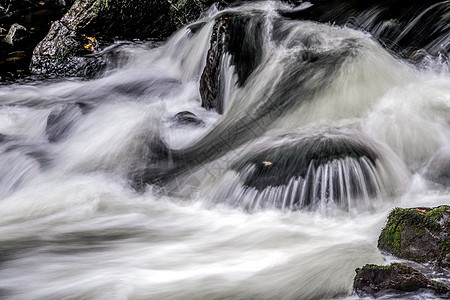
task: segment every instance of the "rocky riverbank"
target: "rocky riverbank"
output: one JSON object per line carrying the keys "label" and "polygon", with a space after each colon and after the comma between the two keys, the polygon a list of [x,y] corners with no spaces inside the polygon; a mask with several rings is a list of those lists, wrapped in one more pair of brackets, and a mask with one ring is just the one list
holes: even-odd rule
{"label": "rocky riverbank", "polygon": [[[388,254],[403,259],[425,264],[435,271],[448,273],[450,264],[450,206],[445,205],[434,208],[421,207],[415,208],[395,208],[390,214],[378,240],[378,248]],[[377,297],[387,293],[416,291],[420,289],[428,289],[443,297],[450,297],[449,289],[445,284],[428,279],[423,273],[404,264],[394,263],[389,266],[366,265],[356,270],[354,285],[355,292],[360,295],[371,295]]]}
{"label": "rocky riverbank", "polygon": [[[20,38],[12,45],[3,41],[0,46],[0,81],[10,80],[28,74],[51,76],[94,76],[103,70],[105,62],[101,57],[101,50],[116,39],[127,40],[164,40],[176,30],[198,18],[214,4],[218,9],[241,1],[234,0],[163,0],[147,1],[129,0],[125,1],[113,0],[50,0],[42,1],[34,0],[20,1],[0,1],[0,39],[5,38],[12,25],[16,23],[26,28],[25,37]],[[446,57],[448,50],[429,42],[449,30],[449,26],[442,26],[449,22],[446,6],[436,1],[424,3],[420,1],[411,1],[406,4],[412,8],[404,11],[405,1],[370,1],[362,3],[354,0],[341,1],[315,0],[309,8],[300,1],[284,1],[292,6],[280,12],[285,18],[316,21],[348,26],[368,31],[386,47],[415,62],[423,57],[424,51],[416,51],[422,49],[431,54]],[[217,87],[209,86],[202,81],[206,102],[202,105],[220,110],[220,102],[209,98]],[[407,25],[416,18],[428,18],[420,27]],[[233,49],[232,45],[223,45],[224,49]],[[211,68],[215,73],[217,68]],[[424,14],[418,15],[421,10]]]}

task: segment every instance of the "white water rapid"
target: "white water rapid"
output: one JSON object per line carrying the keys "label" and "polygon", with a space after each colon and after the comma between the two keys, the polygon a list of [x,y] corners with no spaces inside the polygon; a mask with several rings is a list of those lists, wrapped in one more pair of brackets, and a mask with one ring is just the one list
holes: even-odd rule
{"label": "white water rapid", "polygon": [[[162,45],[144,44],[123,44],[116,49],[120,62],[99,78],[91,80],[74,79],[5,85],[0,87],[0,299],[15,299],[360,299],[351,292],[355,269],[367,263],[388,263],[377,247],[378,236],[391,209],[396,207],[436,206],[450,203],[450,74],[447,63],[429,56],[421,66],[413,65],[384,49],[370,34],[339,26],[283,19],[276,11],[283,5],[273,0],[232,8],[226,12],[254,16],[258,25],[247,24],[247,30],[259,30],[261,39],[260,60],[243,84],[239,84],[231,54],[226,53],[220,63],[224,111],[223,115],[200,107],[199,80],[205,66],[215,21],[223,12],[214,11],[196,23],[200,29],[183,28]],[[201,125],[178,124],[173,117],[182,110],[192,112],[202,121]],[[436,299],[434,295],[423,293],[403,294],[404,299]],[[450,279],[443,274],[433,274],[434,278],[449,283]]]}

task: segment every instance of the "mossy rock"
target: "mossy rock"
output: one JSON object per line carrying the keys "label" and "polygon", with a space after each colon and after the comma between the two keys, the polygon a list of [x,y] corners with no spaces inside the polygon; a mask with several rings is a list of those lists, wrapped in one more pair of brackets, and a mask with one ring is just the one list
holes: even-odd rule
{"label": "mossy rock", "polygon": [[420,289],[427,289],[431,290],[436,294],[443,296],[449,296],[449,289],[445,284],[428,279],[424,274],[415,269],[399,263],[393,263],[388,266],[383,266],[368,264],[361,268],[356,269],[356,275],[354,279],[354,289],[357,294],[361,296],[370,295],[377,297],[390,292],[409,292],[416,291]]}
{"label": "mossy rock", "polygon": [[441,267],[450,267],[449,246],[450,216],[450,206],[445,205],[434,208],[426,208],[422,207],[405,209],[401,208],[396,208],[390,213],[387,222],[380,235],[378,242],[379,248],[398,257],[415,261],[422,263],[428,262],[432,262]]}

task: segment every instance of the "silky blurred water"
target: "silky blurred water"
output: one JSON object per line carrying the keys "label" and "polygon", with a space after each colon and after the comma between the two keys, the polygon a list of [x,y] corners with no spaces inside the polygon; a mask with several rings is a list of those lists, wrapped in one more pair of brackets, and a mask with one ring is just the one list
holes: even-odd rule
{"label": "silky blurred water", "polygon": [[[378,236],[390,210],[395,207],[436,206],[450,203],[446,181],[449,171],[445,164],[450,154],[450,75],[446,64],[430,57],[425,67],[418,68],[386,51],[368,34],[350,29],[311,22],[280,20],[276,11],[280,4],[269,0],[234,9],[243,13],[264,15],[264,46],[261,63],[242,87],[236,87],[233,67],[224,60],[226,91],[224,115],[206,110],[200,106],[199,81],[205,62],[216,11],[212,10],[201,30],[194,34],[184,27],[160,47],[138,44],[122,45],[118,50],[123,63],[100,78],[88,81],[72,80],[9,85],[0,87],[0,150],[0,298],[8,299],[359,299],[351,293],[355,269],[367,263],[383,264],[388,262],[376,247]],[[373,176],[382,190],[375,197],[355,198],[350,206],[328,203],[323,195],[321,206],[295,210],[270,204],[278,195],[267,193],[258,199],[271,205],[242,205],[256,200],[248,193],[233,165],[254,153],[310,137],[343,131],[352,141],[364,143],[379,154]],[[161,162],[147,163],[158,140],[181,153],[198,154],[198,161],[189,162],[164,185],[148,184],[143,191],[134,190],[129,177],[136,169],[159,166]],[[66,136],[51,144],[46,134],[47,118],[51,112],[81,102],[89,106],[88,113],[75,113]],[[177,125],[172,116],[181,111],[192,111],[204,122],[203,126]],[[234,129],[241,135],[211,155],[205,150]],[[270,102],[283,103],[281,112],[262,114],[260,108]],[[324,65],[298,59],[306,52],[324,58]],[[436,299],[435,295],[427,293],[404,294],[404,299]],[[171,156],[162,168],[171,169]],[[275,30],[286,33],[275,38]],[[345,160],[336,162],[344,169]]]}

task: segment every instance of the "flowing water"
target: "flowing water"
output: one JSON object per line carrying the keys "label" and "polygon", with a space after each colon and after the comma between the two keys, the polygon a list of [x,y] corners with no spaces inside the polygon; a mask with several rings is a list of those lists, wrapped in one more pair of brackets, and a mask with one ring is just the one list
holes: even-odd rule
{"label": "flowing water", "polygon": [[[448,190],[450,173],[450,75],[447,63],[438,57],[426,56],[419,67],[385,50],[369,33],[338,26],[284,19],[276,12],[282,5],[277,2],[258,2],[228,11],[253,17],[246,27],[249,32],[259,30],[261,42],[260,62],[241,85],[232,58],[228,53],[222,59],[221,79],[224,111],[223,115],[201,108],[199,90],[200,76],[205,65],[214,23],[221,13],[213,9],[194,27],[183,28],[162,45],[126,44],[115,49],[119,61],[100,78],[88,81],[75,79],[56,82],[23,83],[0,87],[0,297],[7,299],[302,299],[359,298],[351,293],[355,269],[367,263],[388,263],[377,247],[377,238],[389,212],[394,207],[436,206],[450,203]],[[194,112],[204,123],[198,126],[178,124],[173,117],[180,111]],[[427,292],[402,295],[406,299],[437,299]],[[449,282],[448,274],[433,274],[434,278]]]}

